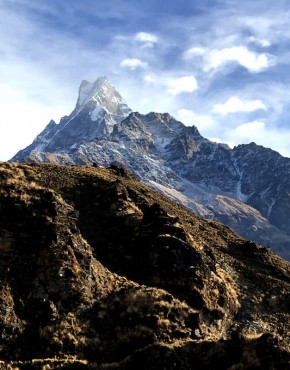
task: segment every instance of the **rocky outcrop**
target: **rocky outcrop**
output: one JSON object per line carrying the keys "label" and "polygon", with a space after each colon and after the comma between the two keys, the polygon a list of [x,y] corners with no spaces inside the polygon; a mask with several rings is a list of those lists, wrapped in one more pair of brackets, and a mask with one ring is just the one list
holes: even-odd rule
{"label": "rocky outcrop", "polygon": [[115,166],[105,169],[94,166],[59,166],[40,164],[15,164],[1,163],[0,168],[0,265],[0,368],[23,369],[86,369],[213,369],[218,366],[224,369],[242,369],[247,368],[280,369],[289,367],[290,323],[289,316],[290,264],[276,256],[268,249],[243,239],[228,228],[215,221],[200,219],[182,207],[135,180],[133,176]]}

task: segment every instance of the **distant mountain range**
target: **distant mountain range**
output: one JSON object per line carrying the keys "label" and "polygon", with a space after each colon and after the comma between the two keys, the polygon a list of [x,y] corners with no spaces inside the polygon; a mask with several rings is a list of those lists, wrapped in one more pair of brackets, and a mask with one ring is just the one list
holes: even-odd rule
{"label": "distant mountain range", "polygon": [[238,146],[232,149],[227,145],[213,142],[203,137],[195,126],[187,127],[167,113],[150,113],[145,115],[132,111],[122,97],[106,78],[102,76],[93,83],[82,81],[76,106],[71,114],[62,118],[58,125],[52,120],[29,146],[16,154],[10,161],[27,162],[45,162],[57,164],[96,164],[100,166],[115,165],[126,169],[147,184],[179,202],[200,216],[221,221],[232,228],[244,237],[270,247],[283,258],[290,260],[290,159],[283,157],[277,152],[252,143]]}

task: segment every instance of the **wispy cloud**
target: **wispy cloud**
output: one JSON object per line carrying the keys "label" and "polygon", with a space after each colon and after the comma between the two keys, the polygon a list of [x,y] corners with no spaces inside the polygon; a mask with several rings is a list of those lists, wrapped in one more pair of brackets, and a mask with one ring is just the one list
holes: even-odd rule
{"label": "wispy cloud", "polygon": [[143,77],[143,81],[147,84],[154,84],[156,82],[156,78],[152,75],[150,74],[148,74]]}
{"label": "wispy cloud", "polygon": [[271,46],[271,42],[269,40],[265,39],[260,39],[252,35],[252,36],[249,37],[247,41],[250,43],[252,43],[262,47],[263,48],[267,48]]}
{"label": "wispy cloud", "polygon": [[214,50],[210,51],[207,61],[206,70],[214,69],[229,63],[237,63],[248,70],[252,72],[259,72],[264,70],[275,64],[274,58],[269,55],[262,53],[258,54],[249,50],[243,46],[237,46],[235,47],[227,48],[219,50]]}
{"label": "wispy cloud", "polygon": [[235,46],[227,48],[208,50],[198,47],[194,47],[189,49],[185,51],[183,55],[184,59],[189,60],[195,57],[203,57],[204,61],[203,67],[206,72],[212,70],[217,69],[225,65],[232,64],[237,64],[245,68],[251,72],[260,72],[272,66],[276,63],[274,56],[269,54],[263,53],[258,53],[251,51],[245,46]]}
{"label": "wispy cloud", "polygon": [[122,60],[120,64],[122,67],[126,67],[132,70],[135,70],[137,68],[146,68],[148,64],[145,62],[139,59],[135,58],[127,58],[123,60]]}
{"label": "wispy cloud", "polygon": [[207,52],[205,48],[199,47],[193,47],[187,50],[183,53],[183,58],[186,60],[190,60],[195,57],[198,56],[204,56]]}
{"label": "wispy cloud", "polygon": [[255,120],[238,125],[233,128],[225,128],[224,132],[222,133],[222,137],[218,136],[210,138],[213,141],[218,142],[222,142],[227,143],[231,148],[240,144],[246,144],[252,142],[254,142],[259,145],[277,150],[276,148],[279,148],[279,153],[285,156],[290,157],[289,148],[290,132],[284,129],[282,130],[277,130],[268,126],[265,121],[259,120]]}
{"label": "wispy cloud", "polygon": [[204,114],[198,114],[191,110],[187,109],[179,109],[176,114],[176,118],[177,118],[182,122],[188,125],[194,125],[198,127],[201,131],[204,131],[215,128],[217,127],[217,123],[212,116]]}
{"label": "wispy cloud", "polygon": [[239,97],[235,96],[231,96],[228,100],[221,104],[216,104],[213,109],[213,113],[217,113],[225,116],[226,115],[230,113],[243,112],[252,112],[258,110],[267,110],[267,108],[263,101],[259,100],[242,101]]}

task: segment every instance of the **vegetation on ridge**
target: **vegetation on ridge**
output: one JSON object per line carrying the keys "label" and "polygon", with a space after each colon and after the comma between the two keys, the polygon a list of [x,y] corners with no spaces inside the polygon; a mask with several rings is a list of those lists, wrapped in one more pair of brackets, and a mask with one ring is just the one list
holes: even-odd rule
{"label": "vegetation on ridge", "polygon": [[289,315],[290,303],[290,265],[267,249],[243,239],[227,227],[217,222],[200,219],[182,207],[137,181],[130,175],[115,167],[106,169],[90,166],[57,166],[45,164],[29,164],[1,163],[0,168],[0,358],[0,368],[39,369],[77,368],[100,369],[213,369],[219,367],[226,369],[243,369],[251,366],[268,369],[285,368],[289,367],[290,325]]}

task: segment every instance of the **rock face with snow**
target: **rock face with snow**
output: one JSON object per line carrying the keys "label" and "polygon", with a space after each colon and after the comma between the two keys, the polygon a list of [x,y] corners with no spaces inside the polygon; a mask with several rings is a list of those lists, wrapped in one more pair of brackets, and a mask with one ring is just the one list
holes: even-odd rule
{"label": "rock face with snow", "polygon": [[232,149],[225,144],[214,143],[203,137],[195,126],[189,127],[174,119],[170,114],[150,113],[145,115],[132,111],[121,96],[106,78],[100,78],[92,84],[84,80],[80,85],[78,101],[74,110],[68,117],[63,117],[58,125],[52,120],[29,146],[15,155],[11,161],[44,162],[66,164],[83,164],[96,163],[101,166],[108,166],[112,164],[125,168],[149,185],[178,201],[201,216],[221,221],[248,239],[254,240],[273,249],[284,258],[290,259],[290,160],[271,150],[255,144],[240,145]]}
{"label": "rock face with snow", "polygon": [[92,83],[83,80],[79,89],[79,95],[76,106],[71,114],[62,118],[58,125],[52,120],[42,133],[38,135],[34,142],[15,157],[15,161],[22,157],[39,157],[39,160],[44,160],[48,156],[47,160],[52,160],[52,156],[50,156],[46,153],[56,153],[56,161],[65,163],[70,162],[70,153],[77,149],[84,143],[108,137],[112,132],[115,125],[123,120],[131,111],[124,100],[104,76],[103,77]]}

